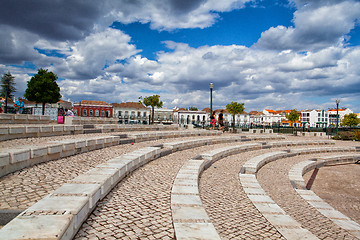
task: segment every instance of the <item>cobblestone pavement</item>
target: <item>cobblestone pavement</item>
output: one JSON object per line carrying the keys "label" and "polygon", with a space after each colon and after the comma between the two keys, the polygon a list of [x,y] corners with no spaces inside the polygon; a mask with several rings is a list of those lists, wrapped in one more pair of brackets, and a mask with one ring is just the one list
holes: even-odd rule
{"label": "cobblestone pavement", "polygon": [[[203,152],[211,150],[215,146],[205,146],[171,154],[155,160],[138,169],[129,177],[120,182],[107,197],[100,202],[95,210],[84,224],[74,239],[174,239],[174,231],[172,223],[170,204],[170,195],[173,182],[179,170],[186,161]],[[222,147],[226,144],[220,144],[215,147]]]}
{"label": "cobblestone pavement", "polygon": [[[310,231],[320,239],[357,239],[346,231],[340,228],[327,218],[321,214],[298,195],[291,185],[288,176],[288,172],[293,165],[304,160],[320,156],[333,155],[337,153],[330,153],[326,154],[318,154],[297,156],[278,160],[270,163],[261,168],[257,175],[258,180],[260,184],[270,197],[284,210],[304,227]],[[340,143],[335,145],[350,145],[348,144]]]}
{"label": "cobblestone pavement", "polygon": [[[173,182],[180,168],[186,161],[199,154],[213,149],[223,147],[230,144],[218,144],[177,152],[155,160],[138,169],[118,184],[109,195],[99,202],[98,206],[83,225],[74,239],[174,239],[174,232],[171,216],[170,203],[170,193]],[[218,161],[202,174],[199,185],[201,198],[208,214],[220,235],[224,239],[284,239],[277,231],[257,210],[246,196],[240,184],[238,174],[244,162],[255,156],[278,149],[265,149],[231,156]],[[37,165],[8,175],[0,179],[0,209],[25,209],[51,192],[67,181],[116,156],[148,146],[152,146],[167,142],[200,138],[167,139],[116,146],[77,155]],[[316,155],[304,155],[300,157],[288,158],[268,164],[258,174],[259,182],[267,192],[284,210],[321,239],[354,239],[351,235],[339,228],[308,205],[292,188],[287,177],[288,171],[294,164]],[[28,145],[63,139],[73,138],[76,136],[64,136],[62,137],[12,140],[4,142],[2,146],[21,144]],[[310,140],[315,138],[304,138],[287,136],[287,140]],[[349,145],[342,142],[336,146]]]}
{"label": "cobblestone pavement", "polygon": [[[336,209],[360,224],[360,164],[345,164],[343,165],[329,166],[320,168],[311,189],[313,191],[321,198],[332,206]],[[304,175],[304,180],[307,182],[313,171],[311,171]]]}
{"label": "cobblestone pavement", "polygon": [[[163,139],[163,140],[135,143],[134,145],[128,144],[110,147],[85,153],[40,164],[12,173],[0,178],[0,208],[2,210],[17,210],[25,209],[41,199],[52,191],[56,189],[66,182],[87,171],[99,164],[117,156],[130,152],[143,147],[150,146],[163,143],[167,141],[176,141],[173,139],[167,140]],[[40,142],[48,140],[48,138],[41,138],[36,141]],[[185,139],[194,139],[192,138],[182,138]]]}
{"label": "cobblestone pavement", "polygon": [[268,222],[254,206],[244,191],[240,183],[239,176],[240,169],[244,162],[255,156],[274,150],[261,150],[243,153],[225,158],[218,161],[209,168],[203,172],[200,181],[200,195],[204,206],[211,220],[222,239],[284,239],[280,233]]}
{"label": "cobblestone pavement", "polygon": [[110,133],[102,133],[82,134],[68,135],[60,136],[56,136],[33,138],[25,138],[15,139],[4,141],[0,141],[0,149],[13,148],[15,148],[21,146],[33,145],[35,146],[42,145],[42,144],[54,141],[68,140],[73,139],[85,139],[102,136],[108,136],[108,135],[112,136],[116,135],[125,134],[138,133],[136,132],[112,132]]}

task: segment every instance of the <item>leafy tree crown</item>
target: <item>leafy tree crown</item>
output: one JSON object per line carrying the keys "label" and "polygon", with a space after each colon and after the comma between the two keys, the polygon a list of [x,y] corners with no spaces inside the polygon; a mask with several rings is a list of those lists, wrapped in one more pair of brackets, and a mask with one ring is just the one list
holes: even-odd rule
{"label": "leafy tree crown", "polygon": [[353,127],[351,126],[356,126],[360,124],[360,120],[355,113],[349,113],[351,114],[346,114],[343,119],[341,125],[346,126]]}
{"label": "leafy tree crown", "polygon": [[34,101],[37,103],[55,103],[59,101],[61,97],[60,89],[55,81],[59,78],[52,72],[47,72],[49,70],[39,69],[37,74],[32,77],[27,83],[27,88],[25,92],[24,97],[30,101]]}
{"label": "leafy tree crown", "polygon": [[294,109],[292,110],[287,114],[285,116],[289,121],[294,122],[298,121],[300,116],[300,114]]}
{"label": "leafy tree crown", "polygon": [[229,113],[233,115],[239,114],[243,113],[245,109],[244,104],[244,103],[231,102],[231,103],[226,105],[226,108]]}
{"label": "leafy tree crown", "polygon": [[[151,106],[153,108],[155,107],[162,108],[163,104],[163,103],[164,102],[160,101],[160,96],[158,95],[151,95],[153,96],[145,97],[144,97],[143,101],[139,101],[141,102],[146,106]],[[142,97],[139,98],[142,99]]]}

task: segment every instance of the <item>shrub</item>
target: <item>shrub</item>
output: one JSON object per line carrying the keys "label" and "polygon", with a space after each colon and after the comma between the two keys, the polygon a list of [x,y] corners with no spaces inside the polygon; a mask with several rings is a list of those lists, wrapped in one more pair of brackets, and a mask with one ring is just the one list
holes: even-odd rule
{"label": "shrub", "polygon": [[360,131],[359,130],[355,130],[354,133],[354,140],[359,141],[360,141]]}
{"label": "shrub", "polygon": [[333,139],[338,140],[357,140],[354,132],[339,132],[338,134],[333,137]]}

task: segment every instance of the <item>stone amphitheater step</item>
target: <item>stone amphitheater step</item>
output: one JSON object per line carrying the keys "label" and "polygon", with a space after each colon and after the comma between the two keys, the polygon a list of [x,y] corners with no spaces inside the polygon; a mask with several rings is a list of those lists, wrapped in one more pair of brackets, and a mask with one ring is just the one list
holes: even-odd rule
{"label": "stone amphitheater step", "polygon": [[328,218],[341,228],[350,232],[355,236],[360,239],[360,224],[353,221],[348,217],[336,210],[319,197],[312,191],[307,189],[303,177],[303,175],[315,168],[323,167],[329,165],[341,163],[354,163],[360,160],[360,155],[342,155],[330,156],[308,160],[295,164],[290,170],[288,174],[291,183],[297,193],[312,206],[319,211],[323,215]]}
{"label": "stone amphitheater step", "polygon": [[94,132],[98,133],[138,131],[162,131],[179,130],[177,126],[173,125],[132,125],[110,124],[91,124],[81,125],[45,124],[17,125],[13,125],[0,125],[0,141],[23,138],[42,137],[54,136],[71,135],[78,134],[89,133]]}
{"label": "stone amphitheater step", "polygon": [[[266,218],[273,224],[284,237],[288,239],[299,239],[303,238],[310,239],[317,239],[317,237],[307,230],[301,227],[301,225],[288,215],[267,195],[258,182],[256,174],[264,165],[282,158],[293,157],[291,156],[315,153],[338,152],[358,152],[360,149],[357,147],[327,147],[323,148],[290,149],[289,151],[282,151],[272,152],[254,157],[245,163],[242,168],[239,175],[242,186],[250,199],[256,207],[263,215]],[[348,225],[358,236],[360,228],[355,224],[349,223]],[[293,176],[292,183],[293,185],[299,182],[299,174],[296,174],[296,180]],[[314,165],[313,163],[309,163]]]}
{"label": "stone amphitheater step", "polygon": [[68,140],[52,142],[45,146],[22,146],[12,149],[2,149],[0,152],[0,177],[12,172],[41,163],[66,157],[77,154],[104,148],[105,147],[131,143],[166,138],[186,137],[195,136],[201,136],[218,135],[222,133],[218,132],[215,132],[203,130],[197,130],[193,131],[171,131],[159,132],[137,133],[127,134],[125,139],[123,134],[116,136],[111,136],[91,138],[85,138],[73,140]]}
{"label": "stone amphitheater step", "polygon": [[[174,224],[176,239],[221,239],[202,205],[199,194],[198,183],[200,175],[202,172],[216,161],[231,155],[238,154],[242,152],[258,150],[258,149],[285,146],[334,144],[334,141],[282,141],[277,142],[245,144],[215,149],[210,152],[201,154],[200,157],[188,161],[179,171],[174,182],[171,194],[171,203],[173,223]],[[253,194],[251,200],[258,203],[257,207],[264,209],[271,209],[272,213],[276,213],[277,215],[269,215],[265,216],[271,223],[278,227],[280,222],[282,227],[278,230],[285,237],[289,239],[301,236],[307,239],[318,239],[312,233],[305,229],[302,229],[298,223],[290,217],[268,197],[266,195],[257,182],[255,175],[250,174],[242,174],[241,178],[244,187],[249,186],[253,188],[256,184],[258,191],[249,193]],[[276,152],[267,154],[263,157],[267,160],[290,154],[287,152]],[[285,222],[287,224],[286,228],[282,228]],[[292,231],[287,231],[288,227]]]}
{"label": "stone amphitheater step", "polygon": [[[8,236],[4,239],[20,239],[23,237],[42,238],[58,236],[57,239],[71,239],[85,219],[95,206],[97,201],[102,198],[125,176],[135,169],[153,159],[163,155],[168,154],[182,148],[178,146],[171,150],[163,149],[156,147],[152,147],[135,151],[110,160],[106,163],[100,165],[86,173],[72,180],[56,191],[26,210],[3,228],[0,232],[3,236]],[[188,134],[181,133],[182,136],[199,135],[203,135],[198,131],[188,132]],[[282,139],[284,137],[278,136],[260,137],[257,139]],[[216,132],[203,131],[203,134],[219,134]],[[225,137],[221,141],[226,142],[231,141],[231,138]],[[233,141],[239,141],[244,137],[233,137]],[[159,137],[164,137],[164,134],[157,133]],[[221,140],[216,140],[212,143],[219,143]],[[179,142],[172,145],[183,145]],[[144,140],[141,133],[139,139]],[[204,141],[204,145],[210,143]],[[253,141],[258,138],[252,137]]]}
{"label": "stone amphitheater step", "polygon": [[[2,229],[0,231],[3,236],[9,236],[4,239],[11,239],[25,237],[24,232],[27,237],[39,238],[37,237],[54,237],[58,239],[71,239],[87,216],[91,212],[97,201],[105,196],[122,178],[135,169],[153,159],[163,155],[162,152],[170,153],[174,150],[165,149],[158,147],[151,147],[144,149],[140,149],[129,154],[126,154],[111,160],[104,164],[98,166],[94,169],[85,174],[80,176],[69,182],[70,186],[67,185],[51,194],[25,211]],[[264,143],[260,143],[259,147],[267,145]],[[143,140],[143,136],[139,135],[139,140]],[[224,137],[225,142],[230,140]],[[225,151],[224,156],[230,153]],[[174,149],[181,149],[181,147],[175,147]],[[40,232],[37,227],[44,230]],[[100,140],[100,145],[105,142]],[[159,138],[163,137],[160,133]],[[282,137],[278,136],[274,139]],[[20,230],[18,226],[22,226]],[[262,136],[261,139],[266,139]],[[255,145],[256,149],[259,146]]]}

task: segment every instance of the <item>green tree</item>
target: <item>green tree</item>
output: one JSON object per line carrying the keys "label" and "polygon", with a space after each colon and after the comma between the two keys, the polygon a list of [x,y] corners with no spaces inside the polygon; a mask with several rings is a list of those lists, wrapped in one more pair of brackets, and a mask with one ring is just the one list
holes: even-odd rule
{"label": "green tree", "polygon": [[0,96],[4,98],[5,98],[5,103],[4,112],[7,113],[7,102],[8,98],[12,98],[14,95],[12,94],[16,91],[15,84],[15,77],[10,74],[12,73],[8,72],[6,75],[5,73],[1,79],[1,85]]}
{"label": "green tree", "polygon": [[356,126],[360,124],[360,120],[355,113],[349,113],[351,114],[346,114],[343,119],[341,123],[342,126],[349,126],[351,128],[352,126]]}
{"label": "green tree", "polygon": [[198,111],[198,108],[194,107],[189,107],[188,110],[193,111]]}
{"label": "green tree", "polygon": [[244,104],[244,103],[231,102],[231,103],[226,105],[226,108],[229,113],[232,114],[233,122],[233,132],[235,132],[235,118],[236,114],[240,114],[244,112],[245,109]]}
{"label": "green tree", "polygon": [[145,97],[142,101],[142,97],[139,97],[140,101],[140,103],[142,103],[146,106],[151,106],[152,109],[151,114],[151,124],[155,123],[154,122],[154,111],[155,107],[162,108],[164,102],[160,101],[160,96],[158,95],[152,95],[154,96]]}
{"label": "green tree", "polygon": [[300,114],[295,110],[297,109],[294,109],[292,110],[287,114],[285,114],[285,116],[290,122],[291,120],[291,122],[293,126],[295,131],[294,132],[296,135],[297,131],[295,122],[299,120]]}
{"label": "green tree", "polygon": [[10,74],[12,73],[9,72],[5,74],[4,74],[1,80],[1,85],[0,96],[3,97],[7,97],[11,98],[14,96],[13,93],[16,92],[15,83],[15,77]]}
{"label": "green tree", "polygon": [[27,88],[25,92],[24,97],[30,101],[34,101],[37,103],[42,103],[42,116],[45,112],[45,103],[55,103],[59,101],[61,97],[60,89],[55,81],[59,78],[52,72],[47,72],[49,70],[39,69],[37,74],[32,77],[27,83]]}

